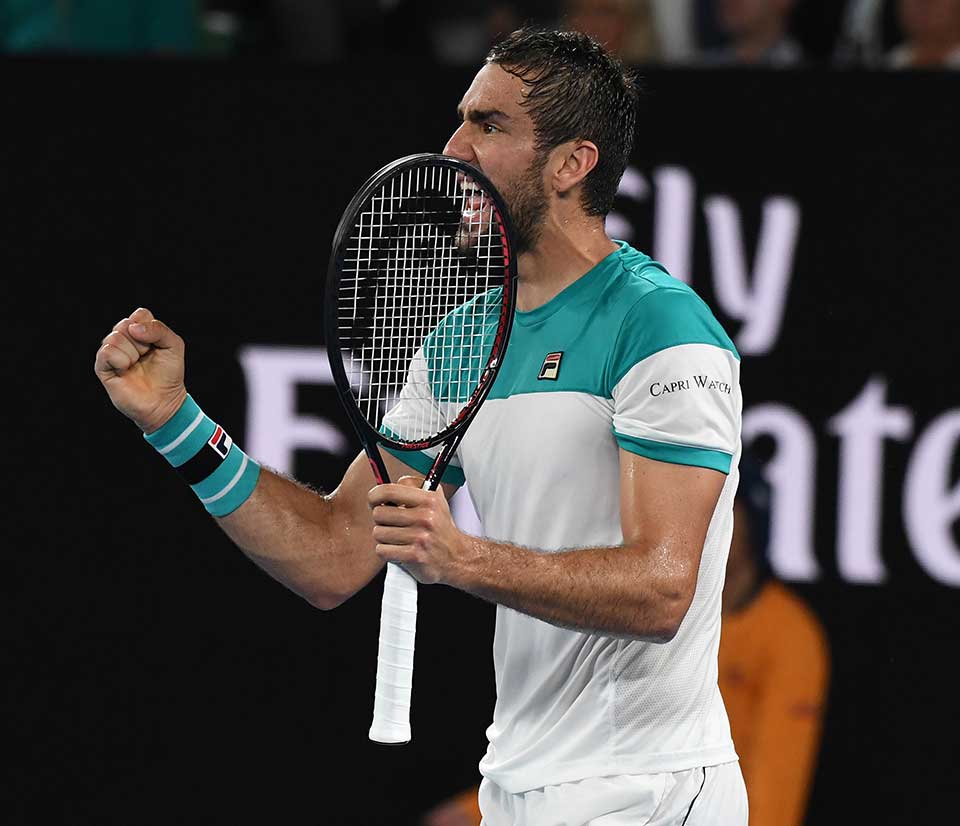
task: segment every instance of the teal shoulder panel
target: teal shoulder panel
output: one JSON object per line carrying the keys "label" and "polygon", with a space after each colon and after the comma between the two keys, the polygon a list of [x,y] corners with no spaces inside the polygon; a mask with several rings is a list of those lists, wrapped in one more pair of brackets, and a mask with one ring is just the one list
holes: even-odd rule
{"label": "teal shoulder panel", "polygon": [[671,279],[671,283],[658,286],[637,300],[625,314],[613,346],[607,374],[607,385],[610,391],[634,365],[653,354],[672,347],[687,344],[707,344],[727,350],[739,359],[735,345],[702,299],[689,286]]}
{"label": "teal shoulder panel", "polygon": [[491,398],[506,398],[515,394],[541,392],[581,392],[610,399],[613,386],[634,363],[660,349],[682,343],[710,343],[735,351],[734,346],[703,301],[690,287],[672,277],[659,262],[621,242],[619,249],[545,305],[529,313],[519,313],[501,371],[491,393]]}

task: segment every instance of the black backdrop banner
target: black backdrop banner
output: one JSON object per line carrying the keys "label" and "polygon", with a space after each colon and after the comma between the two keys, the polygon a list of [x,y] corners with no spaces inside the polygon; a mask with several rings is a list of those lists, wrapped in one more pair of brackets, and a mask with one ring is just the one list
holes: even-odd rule
{"label": "black backdrop banner", "polygon": [[[432,803],[474,782],[492,707],[492,607],[444,587],[422,588],[412,745],[388,750],[368,742],[381,589],[379,579],[334,612],[319,612],[265,576],[232,547],[179,480],[110,405],[92,372],[93,354],[114,322],[138,306],[148,306],[186,338],[188,389],[250,454],[313,485],[332,490],[357,447],[331,387],[320,330],[326,262],[336,221],[352,193],[376,168],[401,155],[443,148],[471,74],[425,64],[308,65],[7,59],[0,63],[4,308],[8,504],[4,548],[5,738],[17,769],[6,777],[4,823],[159,823],[410,824]],[[637,145],[608,228],[663,261],[708,301],[743,353],[744,436],[765,459],[774,490],[772,566],[813,606],[829,633],[833,668],[828,714],[808,824],[949,822],[957,725],[954,669],[960,602],[958,336],[960,78],[933,74],[649,71]]]}

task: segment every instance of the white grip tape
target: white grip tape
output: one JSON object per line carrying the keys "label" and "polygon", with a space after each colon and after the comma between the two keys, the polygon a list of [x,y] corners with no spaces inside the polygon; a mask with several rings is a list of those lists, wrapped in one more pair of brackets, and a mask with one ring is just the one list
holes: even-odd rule
{"label": "white grip tape", "polygon": [[417,610],[417,581],[397,564],[388,562],[383,592],[373,721],[368,737],[373,741],[386,744],[402,744],[411,740],[410,711]]}

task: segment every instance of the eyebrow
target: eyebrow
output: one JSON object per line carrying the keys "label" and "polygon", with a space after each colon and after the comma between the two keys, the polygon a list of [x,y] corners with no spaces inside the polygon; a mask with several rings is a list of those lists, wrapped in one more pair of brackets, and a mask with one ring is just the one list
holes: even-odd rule
{"label": "eyebrow", "polygon": [[481,109],[471,109],[467,115],[464,114],[464,106],[461,104],[457,106],[457,114],[462,120],[467,119],[473,123],[481,123],[486,121],[495,120],[507,121],[512,120],[510,116],[501,110],[493,109],[479,110]]}

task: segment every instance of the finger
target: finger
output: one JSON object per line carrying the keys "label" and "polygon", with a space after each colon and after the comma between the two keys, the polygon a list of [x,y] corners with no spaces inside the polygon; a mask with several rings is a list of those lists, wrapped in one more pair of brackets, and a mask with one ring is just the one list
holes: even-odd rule
{"label": "finger", "polygon": [[141,355],[135,343],[121,333],[114,331],[107,335],[101,344],[110,345],[125,353],[130,359],[131,363],[137,362]]}
{"label": "finger", "polygon": [[131,323],[128,328],[129,335],[137,341],[143,343],[148,343],[159,349],[182,349],[183,344],[182,339],[165,324],[157,319]]}
{"label": "finger", "polygon": [[397,480],[397,484],[404,485],[417,488],[422,489],[426,477],[418,475],[406,475],[401,477]]}
{"label": "finger", "polygon": [[373,530],[373,536],[378,544],[398,546],[407,546],[412,547],[422,543],[425,538],[419,530],[408,528],[376,525]]}
{"label": "finger", "polygon": [[95,361],[95,372],[101,377],[111,377],[128,369],[133,363],[128,354],[111,344],[105,344],[98,350]]}
{"label": "finger", "polygon": [[146,323],[155,319],[155,317],[152,312],[148,309],[140,307],[130,315],[129,320],[136,323]]}
{"label": "finger", "polygon": [[[144,343],[138,342],[128,334],[128,327],[132,322],[129,317],[121,320],[112,328],[112,332],[116,332],[124,335],[141,356],[146,354],[150,350],[152,345]],[[104,342],[107,342],[105,337]]]}
{"label": "finger", "polygon": [[409,486],[396,484],[377,485],[369,491],[368,498],[368,503],[371,508],[381,505],[389,504],[410,507],[415,507],[428,501],[429,493]]}
{"label": "finger", "polygon": [[378,544],[375,547],[375,551],[380,558],[389,562],[394,562],[399,564],[415,562],[415,557],[413,549],[409,546],[386,544]]}
{"label": "finger", "polygon": [[384,505],[379,505],[373,509],[372,516],[375,524],[397,527],[408,527],[417,523],[416,509],[399,507],[389,504]]}

